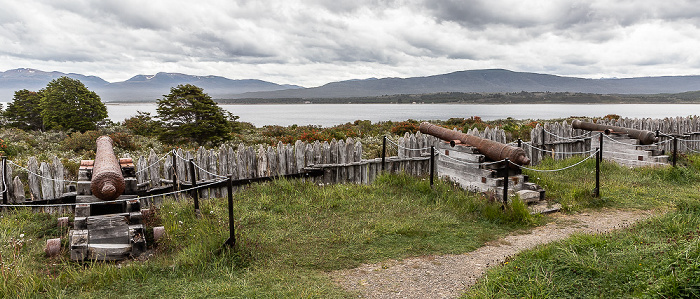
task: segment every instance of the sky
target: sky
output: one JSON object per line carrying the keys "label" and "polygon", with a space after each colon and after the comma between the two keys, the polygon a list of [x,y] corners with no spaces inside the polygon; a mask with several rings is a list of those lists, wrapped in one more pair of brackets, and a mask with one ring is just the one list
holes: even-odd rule
{"label": "sky", "polygon": [[195,75],[215,75],[235,79],[259,79],[277,83],[312,87],[335,81],[370,78],[427,76],[464,70],[501,68],[511,70],[590,78],[633,77],[668,75],[700,75],[700,4],[694,1],[622,0],[587,0],[583,1],[545,0],[385,0],[245,0],[241,1],[125,0],[115,1],[91,0],[0,0],[0,71],[18,68],[27,68],[98,76],[110,82],[124,81],[135,75],[150,75],[160,72],[174,72]]}

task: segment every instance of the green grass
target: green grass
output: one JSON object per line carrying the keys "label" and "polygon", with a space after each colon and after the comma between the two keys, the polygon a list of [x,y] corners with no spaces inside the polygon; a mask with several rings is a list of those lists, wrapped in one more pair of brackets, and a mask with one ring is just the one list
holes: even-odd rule
{"label": "green grass", "polygon": [[227,206],[225,200],[206,200],[201,203],[202,218],[196,216],[190,203],[169,201],[157,212],[155,221],[165,226],[167,235],[157,246],[154,256],[146,262],[106,263],[88,263],[83,265],[69,261],[67,251],[59,258],[48,259],[43,254],[44,238],[62,236],[67,246],[66,233],[55,228],[55,217],[19,210],[4,214],[0,225],[3,229],[0,242],[7,244],[24,233],[24,244],[10,248],[6,245],[1,248],[3,281],[0,297],[209,297],[310,297],[323,298],[352,296],[334,284],[326,273],[332,270],[352,268],[361,264],[427,254],[464,253],[480,247],[483,243],[513,231],[531,226],[542,219],[529,216],[518,207],[502,210],[500,205],[466,192],[448,183],[438,182],[432,190],[427,181],[403,175],[384,175],[370,186],[354,185],[318,186],[309,182],[283,180],[252,186],[236,194],[235,205],[237,244],[235,250],[221,249],[228,235]]}
{"label": "green grass", "polygon": [[[606,162],[601,165],[601,198],[591,197],[594,184],[595,161],[591,160],[566,172],[549,173],[529,172],[533,179],[544,186],[550,197],[558,199],[569,212],[594,208],[627,208],[669,210],[665,215],[646,221],[631,228],[609,234],[586,235],[581,233],[565,240],[526,251],[507,261],[501,266],[489,270],[486,276],[463,297],[468,298],[617,298],[640,297],[663,298],[700,298],[700,194],[700,155],[683,156],[678,168],[629,168]],[[557,169],[581,160],[575,159],[560,161],[549,160],[537,167],[543,169]]]}
{"label": "green grass", "polygon": [[575,235],[564,241],[554,243],[523,253],[488,272],[484,278],[463,297],[468,298],[628,298],[632,297],[667,298],[700,298],[700,203],[696,200],[679,201],[677,209],[661,217],[646,221],[631,228],[609,234],[586,235],[582,234]]}
{"label": "green grass", "polygon": [[[592,196],[595,185],[595,159],[590,159],[575,167],[559,172],[542,172],[524,171],[529,175],[531,180],[542,186],[546,191],[547,197],[561,203],[565,211],[573,212],[591,208],[660,209],[672,207],[676,202],[687,198],[700,199],[700,195],[697,191],[700,180],[700,155],[682,156],[677,168],[670,167],[654,168],[647,167],[637,168],[630,168],[606,161],[601,162],[600,189],[600,197],[596,198]],[[582,160],[579,156],[565,160],[557,160],[547,159],[537,166],[540,169],[559,169],[573,164]]]}
{"label": "green grass", "polygon": [[[46,238],[61,237],[65,249],[67,231],[55,227],[56,216],[36,214],[20,209],[4,213],[0,219],[0,273],[2,281],[0,297],[93,298],[139,297],[328,298],[341,298],[354,296],[334,284],[328,275],[330,271],[355,267],[361,264],[429,254],[466,253],[507,234],[543,223],[547,218],[530,216],[518,201],[506,208],[460,189],[450,183],[438,181],[432,190],[426,180],[402,175],[383,175],[372,185],[336,185],[318,186],[310,182],[285,180],[253,185],[235,194],[237,246],[232,250],[221,247],[228,236],[227,204],[222,198],[201,201],[201,219],[196,216],[190,201],[167,201],[149,222],[166,226],[166,237],[159,242],[150,260],[119,263],[75,263],[69,260],[67,250],[58,258],[45,258],[43,248]],[[679,168],[631,169],[603,162],[601,199],[592,197],[594,160],[564,172],[550,173],[528,172],[532,180],[544,186],[550,199],[561,202],[569,212],[602,207],[672,210],[668,214],[628,230],[608,235],[577,235],[567,240],[520,254],[502,267],[494,268],[466,297],[665,297],[690,296],[697,292],[699,220],[700,156],[682,158]],[[545,169],[559,168],[577,162],[580,158],[561,161],[547,161],[539,167]]]}

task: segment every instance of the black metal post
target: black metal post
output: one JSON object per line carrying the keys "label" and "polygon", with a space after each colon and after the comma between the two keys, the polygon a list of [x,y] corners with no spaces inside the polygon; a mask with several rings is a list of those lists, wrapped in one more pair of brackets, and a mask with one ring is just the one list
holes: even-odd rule
{"label": "black metal post", "polygon": [[2,181],[4,190],[2,194],[3,198],[3,204],[7,205],[8,203],[8,191],[6,179],[7,167],[7,158],[6,156],[2,156]]}
{"label": "black metal post", "polygon": [[597,148],[598,152],[596,154],[596,169],[595,182],[594,197],[598,198],[600,195],[600,161],[602,157],[601,152]]}
{"label": "black metal post", "polygon": [[506,204],[508,203],[508,195],[509,175],[508,170],[509,166],[509,162],[510,163],[508,158],[507,157],[504,161],[504,171],[503,184],[504,184],[503,191],[503,203]]}
{"label": "black metal post", "polygon": [[603,132],[600,132],[599,139],[599,151],[600,159],[602,162],[603,158],[603,141],[604,135],[603,137]]}
{"label": "black metal post", "polygon": [[672,163],[673,167],[676,167],[677,155],[677,137],[675,136],[673,136],[673,159]]}
{"label": "black metal post", "polygon": [[196,189],[197,184],[196,181],[195,166],[194,159],[190,159],[189,164],[190,162],[190,166],[191,184],[193,189],[192,192],[192,196],[194,200],[194,206],[195,212],[199,212],[199,191],[200,190]]}
{"label": "black metal post", "polygon": [[232,178],[233,177],[229,176],[227,185],[228,197],[228,206],[229,224],[229,228],[230,234],[228,240],[226,240],[225,245],[229,245],[231,247],[235,247],[235,231],[233,211],[233,197]]}
{"label": "black metal post", "polygon": [[177,177],[177,162],[175,150],[173,150],[172,153],[172,168],[173,172],[172,175],[173,187],[173,191],[180,191],[179,184]]}
{"label": "black metal post", "polygon": [[522,146],[522,139],[518,138],[518,142],[517,140],[518,144],[518,147],[521,148]]}
{"label": "black metal post", "polygon": [[434,146],[431,146],[430,168],[430,184],[431,188],[433,188],[434,182],[434,177],[435,159],[435,150]]}
{"label": "black metal post", "polygon": [[381,170],[383,171],[385,170],[385,166],[386,150],[386,145],[387,137],[383,135],[382,155],[382,161]]}

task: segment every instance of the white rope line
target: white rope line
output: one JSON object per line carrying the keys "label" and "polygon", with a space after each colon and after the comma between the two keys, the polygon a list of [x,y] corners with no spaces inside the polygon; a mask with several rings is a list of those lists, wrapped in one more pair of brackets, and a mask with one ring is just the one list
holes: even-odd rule
{"label": "white rope line", "polygon": [[67,182],[70,184],[77,184],[77,181],[68,180],[49,178],[51,177],[46,177],[35,173],[26,168],[19,165],[10,160],[6,160],[13,165],[22,169],[26,171],[30,174],[41,178],[44,179],[53,181],[58,182]]}
{"label": "white rope line", "polygon": [[[677,139],[677,140],[685,142],[693,143],[697,142],[700,142],[700,140],[691,140],[681,139]],[[667,142],[671,140],[671,139],[668,140],[664,142]]]}
{"label": "white rope line", "polygon": [[[456,158],[452,157],[448,155],[442,155],[442,156],[459,163],[470,165],[490,165],[500,163],[504,161],[505,161],[505,159],[503,160],[492,162],[470,162],[466,161]],[[440,154],[436,152],[436,156],[438,154]]]}
{"label": "white rope line", "polygon": [[615,143],[616,143],[629,146],[642,146],[639,144],[634,144],[626,143],[616,140],[611,137],[607,135],[602,135],[607,138]]}
{"label": "white rope line", "polygon": [[667,139],[667,140],[655,143],[657,144],[655,145],[661,145],[672,141],[672,139]]}
{"label": "white rope line", "polygon": [[[584,140],[593,138],[594,137],[590,135],[588,135],[592,133],[590,131],[581,135],[572,137],[568,137],[560,136],[551,132],[550,132],[543,127],[543,131],[548,134],[559,139],[562,139],[576,141],[582,141]],[[585,136],[587,135],[589,136],[585,138],[581,138]]]}
{"label": "white rope line", "polygon": [[655,164],[664,165],[668,165],[668,164],[660,162],[646,161],[633,160],[616,157],[607,157],[607,159],[617,160],[622,161],[634,162],[638,163]]}
{"label": "white rope line", "polygon": [[426,147],[417,149],[413,149],[402,146],[388,139],[387,139],[390,143],[394,145],[399,149],[411,151],[420,151],[429,150],[430,148],[431,147]]}
{"label": "white rope line", "polygon": [[543,149],[538,148],[530,144],[526,144],[530,147],[539,151],[544,152],[555,154],[569,154],[573,155],[580,154],[588,154],[596,151],[595,149],[589,150],[590,151],[576,152],[561,152],[551,151]]}
{"label": "white rope line", "polygon": [[138,174],[149,169],[153,166],[157,164],[159,165],[159,163],[167,158],[169,153],[167,153],[160,158],[160,159],[153,163],[149,165],[142,169],[138,170],[135,174]]}
{"label": "white rope line", "polygon": [[587,160],[593,157],[597,154],[598,150],[595,151],[595,152],[579,162],[563,168],[558,169],[546,170],[542,170],[530,168],[513,163],[515,162],[509,161],[509,162],[514,165],[523,169],[525,169],[537,172],[553,172],[562,171],[576,166],[581,164]]}
{"label": "white rope line", "polygon": [[0,207],[53,207],[70,206],[74,206],[86,204],[88,205],[108,203],[114,203],[127,201],[134,200],[138,200],[154,198],[167,196],[179,193],[183,193],[202,188],[222,182],[226,180],[217,181],[182,190],[165,193],[163,194],[140,197],[124,199],[120,199],[109,201],[104,201],[88,203],[74,203],[56,204],[36,205],[24,204],[0,205]]}
{"label": "white rope line", "polygon": [[208,183],[206,184],[200,185],[186,189],[177,191],[174,191],[162,194],[146,196],[147,197],[138,197],[135,199],[147,199],[151,198],[162,197],[180,193],[188,192],[197,189],[203,188],[212,185],[220,183],[228,180],[228,177],[226,180],[222,180]]}
{"label": "white rope line", "polygon": [[8,188],[5,180],[3,177],[3,182],[4,188],[1,192],[0,190],[0,193],[4,193],[4,192],[8,191]]}
{"label": "white rope line", "polygon": [[194,163],[193,164],[195,167],[196,168],[206,173],[215,177],[222,178],[228,178],[225,176],[223,176],[216,174],[210,172],[205,169],[201,168],[198,164]]}

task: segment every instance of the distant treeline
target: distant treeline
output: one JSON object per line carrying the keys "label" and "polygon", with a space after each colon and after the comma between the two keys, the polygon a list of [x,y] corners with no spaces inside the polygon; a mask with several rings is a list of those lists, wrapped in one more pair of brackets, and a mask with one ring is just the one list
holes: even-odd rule
{"label": "distant treeline", "polygon": [[587,93],[557,92],[529,92],[523,91],[512,93],[479,93],[447,92],[427,94],[411,94],[389,95],[370,97],[338,98],[286,98],[270,99],[254,98],[232,99],[217,99],[216,102],[223,104],[302,104],[306,103],[325,104],[358,103],[364,104],[379,103],[396,103],[400,104],[423,103],[463,103],[486,104],[516,104],[567,103],[571,104],[590,103],[700,103],[700,91],[675,94],[633,95],[611,94],[607,95]]}

